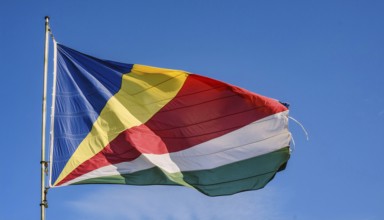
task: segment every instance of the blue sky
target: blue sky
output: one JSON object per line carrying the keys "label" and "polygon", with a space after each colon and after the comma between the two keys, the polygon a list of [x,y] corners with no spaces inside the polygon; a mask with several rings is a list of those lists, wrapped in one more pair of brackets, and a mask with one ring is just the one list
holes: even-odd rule
{"label": "blue sky", "polygon": [[[2,0],[0,4],[0,91],[2,99],[0,135],[2,140],[2,159],[0,163],[0,219],[39,219],[40,143],[44,31],[44,16],[49,15],[53,32],[60,43],[97,57],[128,63],[136,63],[183,70],[218,79],[291,104],[291,115],[303,123],[311,136],[308,142],[299,126],[291,121],[290,125],[296,144],[287,168],[263,189],[226,197],[210,198],[188,188],[157,186],[142,187],[111,185],[72,186],[53,189],[48,194],[49,204],[47,219],[65,220],[80,219],[205,219],[332,220],[384,220],[384,176],[381,169],[384,151],[384,2],[371,0],[277,1],[246,0],[232,1],[175,0],[113,1],[42,1]],[[51,67],[48,79],[52,80]]]}

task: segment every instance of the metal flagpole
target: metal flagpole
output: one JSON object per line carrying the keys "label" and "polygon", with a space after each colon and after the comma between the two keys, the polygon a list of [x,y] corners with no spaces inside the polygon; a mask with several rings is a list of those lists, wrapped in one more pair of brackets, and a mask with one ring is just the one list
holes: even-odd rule
{"label": "metal flagpole", "polygon": [[41,168],[41,201],[40,205],[41,213],[41,220],[45,220],[45,210],[48,206],[46,198],[47,190],[45,182],[45,176],[46,170],[48,167],[48,162],[46,161],[45,144],[46,140],[45,136],[46,130],[46,102],[47,86],[48,64],[49,41],[49,18],[47,15],[45,18],[45,41],[44,64],[44,78],[43,85],[42,110],[42,120],[41,153],[41,162],[40,160]]}

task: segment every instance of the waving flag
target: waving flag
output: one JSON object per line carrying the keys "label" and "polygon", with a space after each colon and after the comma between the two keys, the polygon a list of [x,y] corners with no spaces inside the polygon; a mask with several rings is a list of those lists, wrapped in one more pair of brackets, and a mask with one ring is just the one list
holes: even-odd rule
{"label": "waving flag", "polygon": [[183,71],[132,64],[127,64],[103,60],[78,52],[63,45],[56,44],[57,62],[57,72],[55,81],[51,155],[51,170],[50,183],[51,187],[78,184],[106,183],[136,185],[181,185],[194,188],[209,196],[228,195],[243,191],[262,188],[271,180],[278,171],[284,169],[290,155],[289,146],[291,136],[288,130],[288,109],[277,101],[216,80]]}

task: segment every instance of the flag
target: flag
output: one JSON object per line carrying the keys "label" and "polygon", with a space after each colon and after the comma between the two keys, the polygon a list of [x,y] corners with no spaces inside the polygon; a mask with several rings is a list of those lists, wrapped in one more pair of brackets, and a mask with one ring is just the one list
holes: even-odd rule
{"label": "flag", "polygon": [[51,137],[51,166],[50,183],[51,187],[79,184],[96,184],[100,183],[136,185],[179,185],[191,187],[209,196],[229,195],[243,191],[259,189],[265,186],[280,170],[284,169],[290,156],[289,146],[291,135],[288,129],[288,110],[286,106],[275,100],[220,81],[184,71],[160,68],[135,64],[128,64],[99,59],[79,52],[60,44],[55,44],[55,78],[54,83]]}

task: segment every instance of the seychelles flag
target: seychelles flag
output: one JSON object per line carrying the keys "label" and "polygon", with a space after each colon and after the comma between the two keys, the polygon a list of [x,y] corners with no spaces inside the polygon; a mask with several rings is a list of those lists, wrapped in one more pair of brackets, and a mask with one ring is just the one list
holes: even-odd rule
{"label": "seychelles flag", "polygon": [[55,44],[55,74],[51,134],[51,166],[50,183],[51,187],[79,184],[97,184],[102,183],[136,185],[181,185],[193,188],[209,196],[228,195],[243,191],[259,189],[265,186],[279,170],[284,169],[290,156],[289,146],[291,135],[288,129],[288,109],[278,101],[259,95],[238,87],[202,76],[183,71],[133,64],[127,64],[99,59],[79,52],[60,44]]}

